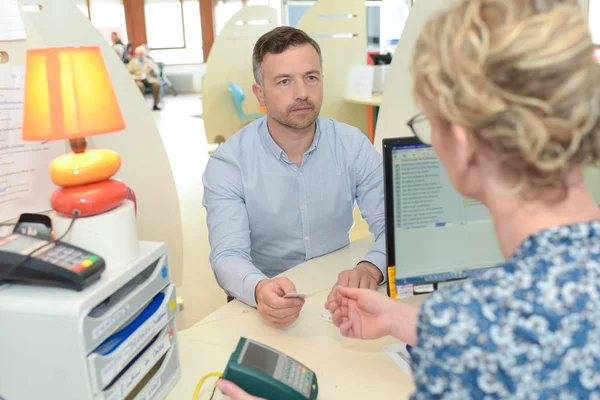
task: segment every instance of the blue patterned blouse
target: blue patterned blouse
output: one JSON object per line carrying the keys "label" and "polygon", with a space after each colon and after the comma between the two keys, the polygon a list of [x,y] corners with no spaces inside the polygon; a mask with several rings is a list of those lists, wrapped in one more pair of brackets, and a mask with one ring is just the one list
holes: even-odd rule
{"label": "blue patterned blouse", "polygon": [[600,399],[600,221],[559,227],[539,232],[525,240],[505,264],[488,272],[480,278],[446,288],[431,295],[422,305],[418,322],[418,345],[413,348],[413,375],[417,390],[411,399],[495,399],[500,398],[523,399]]}

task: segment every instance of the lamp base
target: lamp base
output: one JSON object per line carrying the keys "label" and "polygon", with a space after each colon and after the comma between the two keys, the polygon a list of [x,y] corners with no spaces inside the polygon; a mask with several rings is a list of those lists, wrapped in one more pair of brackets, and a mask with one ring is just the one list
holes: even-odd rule
{"label": "lamp base", "polygon": [[[66,236],[63,241],[94,253],[102,257],[107,262],[107,268],[121,265],[130,261],[139,256],[139,246],[135,214],[135,208],[133,202],[126,200],[120,206],[104,213],[92,216],[79,218],[75,221],[70,232]],[[73,219],[53,211],[50,216],[53,226],[55,238],[63,235]]]}
{"label": "lamp base", "polygon": [[131,190],[121,181],[113,179],[109,179],[104,181],[78,186],[56,189],[51,196],[51,205],[53,209],[63,215],[68,217],[72,216],[75,210],[79,210],[79,217],[86,217],[104,213],[118,206],[128,197]]}
{"label": "lamp base", "polygon": [[52,181],[58,186],[67,187],[78,186],[97,182],[109,179],[119,170],[121,161],[119,155],[115,152],[111,150],[101,149],[93,149],[80,153],[69,153],[62,156],[58,157],[51,162],[49,169]]}

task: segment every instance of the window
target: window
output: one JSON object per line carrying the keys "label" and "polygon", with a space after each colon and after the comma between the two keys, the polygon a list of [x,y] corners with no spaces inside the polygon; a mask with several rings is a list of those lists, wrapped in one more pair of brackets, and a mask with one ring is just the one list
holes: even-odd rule
{"label": "window", "polygon": [[98,29],[108,42],[112,45],[112,32],[116,32],[119,36],[124,44],[127,44],[127,34],[124,9],[123,0],[74,0],[75,4],[85,17],[91,20],[92,24]]}
{"label": "window", "polygon": [[250,6],[253,5],[265,5],[270,6],[278,10],[281,8],[281,0],[247,0],[246,5]]}
{"label": "window", "polygon": [[394,53],[397,44],[402,33],[410,11],[411,0],[394,0],[381,3],[380,16],[380,45],[382,53]]}
{"label": "window", "polygon": [[119,36],[124,44],[128,43],[125,14],[123,3],[123,0],[89,0],[89,12],[92,24],[96,27],[109,43],[112,44],[111,33],[116,32]]}
{"label": "window", "polygon": [[277,10],[277,21],[276,21],[278,26],[281,25],[281,6],[282,0],[247,0],[246,4],[247,6],[260,5],[270,6],[276,10]]}
{"label": "window", "polygon": [[589,0],[589,24],[592,35],[592,39],[595,44],[600,46],[600,0]]}
{"label": "window", "polygon": [[[183,0],[181,4],[179,0],[166,2],[154,0],[150,1],[146,0],[146,22],[148,43],[150,47],[156,49],[151,51],[151,56],[157,61],[167,64],[194,64],[203,62],[203,49],[199,0]],[[163,3],[170,6],[174,4],[179,5],[183,18],[182,22],[180,17],[178,28],[176,28],[167,21],[163,14],[160,23],[150,21],[147,9],[151,2],[156,4]],[[183,47],[177,48],[173,45],[182,43],[176,43],[176,39],[181,37],[185,38]],[[151,30],[154,37],[158,39],[153,40],[151,34]],[[161,44],[162,49],[156,45]],[[168,44],[166,38],[170,38]],[[175,13],[169,17],[172,18]]]}
{"label": "window", "polygon": [[145,0],[145,13],[146,29],[148,45],[153,49],[181,49],[186,47],[186,43],[185,26],[183,14],[183,0]]}
{"label": "window", "polygon": [[83,13],[85,17],[89,19],[90,17],[88,4],[88,0],[74,0],[74,2],[78,9]]}
{"label": "window", "polygon": [[242,0],[219,0],[215,9],[215,31],[217,36],[220,34],[225,25],[238,11],[242,9],[243,5]]}
{"label": "window", "polygon": [[367,51],[380,51],[381,47],[380,45],[381,37],[381,15],[380,8],[381,2],[367,1],[366,3],[367,33]]}

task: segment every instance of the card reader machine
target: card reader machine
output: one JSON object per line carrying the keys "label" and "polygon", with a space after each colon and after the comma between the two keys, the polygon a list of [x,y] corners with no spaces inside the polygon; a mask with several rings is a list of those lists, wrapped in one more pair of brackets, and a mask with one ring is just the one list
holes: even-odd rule
{"label": "card reader machine", "polygon": [[[105,263],[103,259],[87,251],[63,242],[52,242],[32,236],[14,234],[0,239],[0,281],[23,283],[29,283],[48,286],[55,286],[80,291],[98,280],[105,268]],[[32,251],[36,251],[29,258],[27,257]]]}
{"label": "card reader machine", "polygon": [[251,340],[241,337],[236,349],[230,358],[222,377],[233,382],[250,394],[270,400],[284,399],[289,400],[313,400],[317,398],[318,392],[317,378],[313,371],[291,358],[273,349]]}

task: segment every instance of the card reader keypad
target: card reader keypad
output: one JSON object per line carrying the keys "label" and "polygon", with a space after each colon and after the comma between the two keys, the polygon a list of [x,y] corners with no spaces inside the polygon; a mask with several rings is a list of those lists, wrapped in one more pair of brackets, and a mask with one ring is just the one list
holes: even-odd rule
{"label": "card reader keypad", "polygon": [[94,264],[98,259],[98,258],[87,253],[67,246],[55,245],[42,253],[35,256],[39,259],[67,269],[73,270],[75,272],[80,272]]}
{"label": "card reader keypad", "polygon": [[288,357],[287,362],[284,366],[282,382],[308,397],[311,391],[311,387],[313,379],[312,372],[308,370],[302,365]]}

